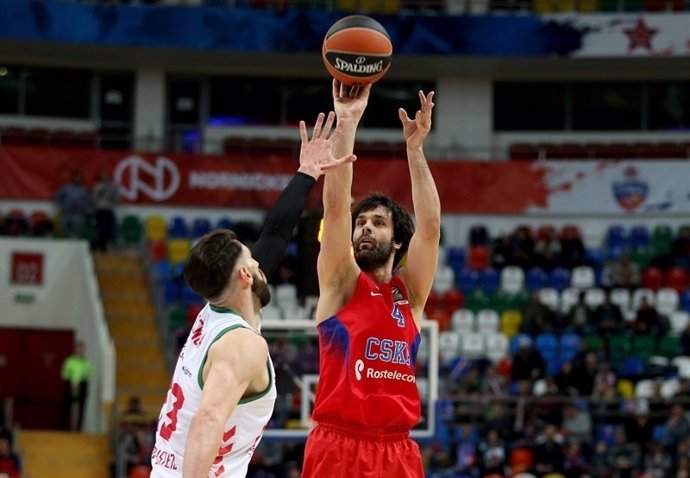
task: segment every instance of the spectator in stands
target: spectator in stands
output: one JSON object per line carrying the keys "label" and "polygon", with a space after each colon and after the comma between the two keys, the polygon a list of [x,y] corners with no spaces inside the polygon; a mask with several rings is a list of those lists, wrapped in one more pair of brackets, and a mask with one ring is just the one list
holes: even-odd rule
{"label": "spectator in stands", "polygon": [[493,241],[491,249],[491,263],[492,267],[499,270],[508,265],[511,252],[511,236],[507,235],[501,235],[496,237]]}
{"label": "spectator in stands", "polygon": [[62,427],[69,430],[81,431],[83,420],[84,410],[88,393],[89,384],[93,371],[93,365],[89,359],[85,354],[85,344],[80,341],[76,342],[73,354],[66,358],[62,365],[62,369],[61,374],[64,385],[64,398],[62,416]]}
{"label": "spectator in stands", "polygon": [[592,413],[595,417],[595,422],[599,416],[605,420],[619,410],[621,397],[616,387],[616,377],[611,368],[608,362],[600,362],[598,365],[598,370],[594,378],[593,389],[590,397],[592,402]]}
{"label": "spectator in stands", "polygon": [[501,401],[497,400],[492,402],[484,418],[484,436],[488,437],[489,431],[493,430],[497,431],[502,440],[509,440],[512,435],[512,419],[506,413],[505,406]]}
{"label": "spectator in stands", "polygon": [[611,277],[613,287],[626,288],[633,290],[638,287],[639,287],[641,278],[640,271],[638,264],[630,260],[628,253],[622,253],[617,262],[612,263]]}
{"label": "spectator in stands", "polygon": [[142,465],[148,465],[150,456],[153,437],[151,420],[141,406],[140,398],[136,396],[133,396],[129,399],[127,407],[121,414],[118,425],[119,431],[119,449],[120,455],[115,458],[119,461],[119,466],[115,463],[115,470],[120,466],[123,466],[128,477],[133,468]]}
{"label": "spectator in stands", "polygon": [[564,470],[566,478],[581,478],[584,476],[588,476],[589,464],[588,457],[581,443],[576,439],[568,438],[568,443],[564,451]]}
{"label": "spectator in stands", "polygon": [[521,402],[517,405],[513,427],[513,435],[515,438],[515,446],[525,445],[526,446],[531,446],[546,425],[546,422],[540,418],[538,411],[537,405],[532,402]]}
{"label": "spectator in stands", "polygon": [[583,335],[591,332],[595,325],[594,312],[590,306],[585,302],[585,292],[581,291],[578,296],[578,300],[571,308],[566,315],[565,320],[565,328],[570,329],[581,335]]}
{"label": "spectator in stands", "polygon": [[529,230],[526,226],[519,226],[513,233],[510,242],[510,249],[507,264],[520,267],[525,271],[534,266],[534,243]]}
{"label": "spectator in stands", "polygon": [[672,469],[673,463],[670,455],[664,451],[660,444],[651,440],[649,443],[649,452],[644,456],[643,473],[650,478],[664,478],[667,476],[667,472]]}
{"label": "spectator in stands", "polygon": [[682,333],[681,332],[680,339],[680,349],[681,355],[686,356],[690,356],[690,322]]}
{"label": "spectator in stands", "polygon": [[575,374],[577,378],[576,382],[580,396],[586,397],[590,395],[594,388],[594,380],[598,370],[598,365],[599,359],[596,353],[590,351],[585,354],[584,359],[580,362],[574,362]]}
{"label": "spectator in stands", "polygon": [[96,234],[92,246],[94,250],[101,251],[105,251],[114,239],[116,230],[116,224],[115,209],[119,202],[120,197],[118,185],[111,180],[110,174],[106,171],[102,171],[98,173],[97,180],[93,187],[91,194],[91,200],[95,210]]}
{"label": "spectator in stands", "polygon": [[638,448],[643,455],[648,449],[648,445],[652,442],[654,426],[650,420],[649,413],[646,406],[638,406],[633,416],[626,419],[623,424],[626,434],[630,441],[637,444]]}
{"label": "spectator in stands", "polygon": [[83,184],[83,180],[81,172],[73,170],[70,180],[61,186],[58,190],[54,198],[56,206],[60,214],[60,221],[62,233],[64,237],[73,238],[79,238],[83,237],[86,217],[90,207],[90,203],[89,196]]}
{"label": "spectator in stands", "polygon": [[538,290],[532,293],[529,300],[525,305],[523,309],[523,320],[519,330],[533,337],[542,332],[553,332],[555,329],[555,314],[549,307],[541,303]]}
{"label": "spectator in stands", "polygon": [[555,229],[548,229],[543,236],[538,239],[535,245],[534,251],[535,261],[535,265],[546,270],[550,270],[559,265],[560,261],[561,248],[561,244]]}
{"label": "spectator in stands", "polygon": [[581,265],[586,264],[586,251],[583,243],[576,229],[572,228],[564,228],[561,238],[561,250],[560,265],[568,269]]}
{"label": "spectator in stands", "polygon": [[477,448],[477,454],[479,458],[479,465],[481,472],[481,476],[486,476],[492,474],[496,474],[500,476],[505,476],[507,469],[507,454],[505,445],[497,430],[492,429],[487,432],[486,438],[480,442]]}
{"label": "spectator in stands", "polygon": [[611,301],[611,295],[610,290],[604,290],[604,301],[594,310],[594,322],[596,325],[598,335],[603,339],[606,340],[612,335],[622,332],[624,318],[621,310],[619,306]]}
{"label": "spectator in stands", "polygon": [[520,341],[518,350],[513,357],[513,361],[512,376],[513,380],[524,380],[533,381],[545,377],[546,365],[544,359],[540,353],[534,348],[530,339],[523,337]]}
{"label": "spectator in stands", "polygon": [[477,434],[473,426],[469,424],[463,424],[460,429],[460,435],[458,441],[454,444],[455,454],[455,462],[453,468],[456,478],[479,478],[479,471],[477,467],[477,457],[476,453],[477,441]]}
{"label": "spectator in stands", "polygon": [[505,376],[498,373],[496,367],[493,365],[488,365],[485,370],[483,375],[483,379],[481,382],[481,391],[484,396],[494,396],[501,397],[507,394],[507,385]]}
{"label": "spectator in stands", "polygon": [[673,240],[671,244],[671,257],[673,265],[683,267],[690,269],[690,226],[683,226],[680,230],[677,236]]}
{"label": "spectator in stands", "polygon": [[572,361],[566,361],[561,366],[561,368],[554,378],[557,387],[560,395],[567,396],[575,396],[579,395],[578,386],[577,381],[578,377]]}
{"label": "spectator in stands", "polygon": [[680,404],[676,403],[671,406],[670,415],[665,424],[662,445],[664,450],[674,456],[675,456],[679,445],[690,436],[690,422],[686,416],[684,407]]}
{"label": "spectator in stands", "polygon": [[634,333],[641,335],[646,335],[651,334],[657,339],[667,332],[669,330],[669,326],[665,318],[659,314],[655,308],[648,301],[647,297],[643,296],[641,299],[640,305],[637,311],[635,320],[633,324]]}
{"label": "spectator in stands", "polygon": [[690,377],[684,376],[680,376],[678,379],[678,387],[676,393],[673,395],[672,400],[675,403],[681,403],[686,410],[690,409]]}
{"label": "spectator in stands", "polygon": [[632,478],[639,462],[639,451],[636,444],[628,442],[626,433],[624,427],[617,427],[616,432],[616,442],[609,451],[608,458],[609,465],[614,471],[614,478]]}
{"label": "spectator in stands", "polygon": [[10,432],[6,430],[0,431],[0,478],[21,478],[22,468],[20,460],[17,454],[13,450],[12,436]]}
{"label": "spectator in stands", "polygon": [[606,291],[610,291],[614,287],[613,276],[613,272],[616,266],[616,261],[611,258],[606,258],[603,263],[600,275],[599,281],[602,288]]}
{"label": "spectator in stands", "polygon": [[575,402],[569,402],[563,407],[562,428],[569,440],[574,440],[584,445],[587,450],[590,447],[592,442],[592,420],[585,403]]}
{"label": "spectator in stands", "polygon": [[607,477],[611,476],[611,469],[609,466],[609,449],[608,445],[605,441],[601,440],[595,444],[594,450],[590,458],[590,472],[592,477]]}
{"label": "spectator in stands", "polygon": [[552,424],[548,424],[541,435],[537,437],[535,449],[535,471],[537,475],[541,477],[550,474],[564,473],[565,459],[563,448],[565,441],[564,437],[559,431],[556,425]]}

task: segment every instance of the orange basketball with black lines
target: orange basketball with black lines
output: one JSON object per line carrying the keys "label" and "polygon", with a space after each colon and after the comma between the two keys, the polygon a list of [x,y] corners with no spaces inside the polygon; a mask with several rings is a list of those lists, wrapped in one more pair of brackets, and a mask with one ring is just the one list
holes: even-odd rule
{"label": "orange basketball with black lines", "polygon": [[390,37],[384,27],[377,21],[370,17],[361,15],[352,15],[343,18],[334,23],[325,35],[322,48],[322,57],[325,65],[331,76],[347,85],[363,85],[375,82],[382,78],[390,67],[393,49]]}

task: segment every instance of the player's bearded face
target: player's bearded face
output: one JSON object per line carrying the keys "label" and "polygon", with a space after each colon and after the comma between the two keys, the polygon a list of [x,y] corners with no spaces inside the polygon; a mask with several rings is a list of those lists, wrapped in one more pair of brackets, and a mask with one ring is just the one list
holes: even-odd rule
{"label": "player's bearded face", "polygon": [[356,240],[354,249],[355,253],[355,259],[359,267],[364,271],[370,271],[387,263],[393,251],[393,241],[379,241],[368,235],[362,235]]}
{"label": "player's bearded face", "polygon": [[259,300],[261,307],[265,307],[270,301],[271,297],[270,291],[266,282],[259,274],[253,272],[253,282],[251,288],[253,293]]}

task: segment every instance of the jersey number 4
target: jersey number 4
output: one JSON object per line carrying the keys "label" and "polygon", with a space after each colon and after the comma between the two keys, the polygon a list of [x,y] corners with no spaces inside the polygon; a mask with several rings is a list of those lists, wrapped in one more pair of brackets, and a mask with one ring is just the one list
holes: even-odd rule
{"label": "jersey number 4", "polygon": [[398,327],[405,327],[405,319],[402,313],[396,304],[395,304],[392,312],[391,315],[397,322]]}

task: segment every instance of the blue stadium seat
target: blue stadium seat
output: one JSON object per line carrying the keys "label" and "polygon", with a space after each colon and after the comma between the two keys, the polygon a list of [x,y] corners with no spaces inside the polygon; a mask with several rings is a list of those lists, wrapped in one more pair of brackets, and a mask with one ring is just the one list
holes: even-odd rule
{"label": "blue stadium seat", "polygon": [[608,424],[604,425],[597,425],[595,429],[595,441],[598,442],[600,441],[606,443],[610,447],[616,445],[616,434],[617,428],[615,425]]}
{"label": "blue stadium seat", "polygon": [[234,222],[229,218],[225,217],[219,219],[216,225],[217,228],[220,228],[233,230],[234,228]]}
{"label": "blue stadium seat", "polygon": [[479,287],[484,293],[489,294],[494,294],[498,291],[500,283],[500,273],[495,269],[490,267],[479,271],[478,282]]}
{"label": "blue stadium seat", "polygon": [[557,352],[559,347],[559,342],[557,338],[554,334],[550,333],[540,333],[535,340],[535,347],[542,355],[553,354]]}
{"label": "blue stadium seat", "polygon": [[560,267],[555,267],[551,272],[549,279],[549,286],[561,292],[562,291],[570,286],[570,270]]}
{"label": "blue stadium seat", "polygon": [[608,227],[606,235],[606,248],[611,256],[610,251],[625,249],[627,246],[627,238],[624,229],[622,225],[615,224]]}
{"label": "blue stadium seat", "polygon": [[176,279],[172,278],[164,281],[163,283],[162,306],[168,306],[178,304],[181,298],[179,283]]}
{"label": "blue stadium seat", "polygon": [[166,259],[157,261],[152,264],[151,269],[152,279],[157,282],[163,281],[173,277],[173,271],[171,265]]}
{"label": "blue stadium seat", "polygon": [[565,361],[569,361],[573,359],[580,349],[581,342],[581,338],[578,334],[574,333],[566,332],[561,337],[559,342],[560,344],[560,357]]}
{"label": "blue stadium seat", "polygon": [[452,268],[457,276],[465,267],[466,263],[466,254],[464,248],[456,246],[450,246],[447,251],[446,264]]}
{"label": "blue stadium seat", "polygon": [[629,246],[632,248],[648,248],[650,244],[650,232],[648,228],[644,225],[636,225],[631,228],[629,238]]}
{"label": "blue stadium seat", "polygon": [[192,232],[191,237],[195,239],[203,236],[212,230],[212,226],[210,220],[206,218],[198,218],[193,221],[192,228]]}
{"label": "blue stadium seat", "polygon": [[529,292],[534,292],[546,287],[548,283],[548,276],[547,272],[543,269],[538,267],[533,267],[527,271],[525,285]]}
{"label": "blue stadium seat", "polygon": [[199,305],[204,303],[204,299],[195,292],[192,289],[185,285],[182,292],[182,300],[186,308],[192,305]]}
{"label": "blue stadium seat", "polygon": [[462,270],[456,277],[456,282],[457,288],[461,291],[466,295],[472,293],[477,288],[478,284],[478,272],[472,269],[467,268]]}
{"label": "blue stadium seat", "polygon": [[515,355],[520,348],[520,346],[523,341],[528,341],[532,344],[532,338],[527,334],[523,333],[519,333],[513,336],[510,342],[510,354]]}
{"label": "blue stadium seat", "polygon": [[619,373],[622,378],[630,379],[634,379],[638,377],[644,370],[644,361],[637,357],[629,357],[624,359],[620,365],[619,369]]}
{"label": "blue stadium seat", "polygon": [[686,289],[686,290],[680,293],[679,300],[679,310],[682,310],[687,312],[690,313],[690,289]]}
{"label": "blue stadium seat", "polygon": [[176,216],[171,219],[168,226],[168,238],[187,238],[189,235],[189,228],[186,219],[180,216]]}

